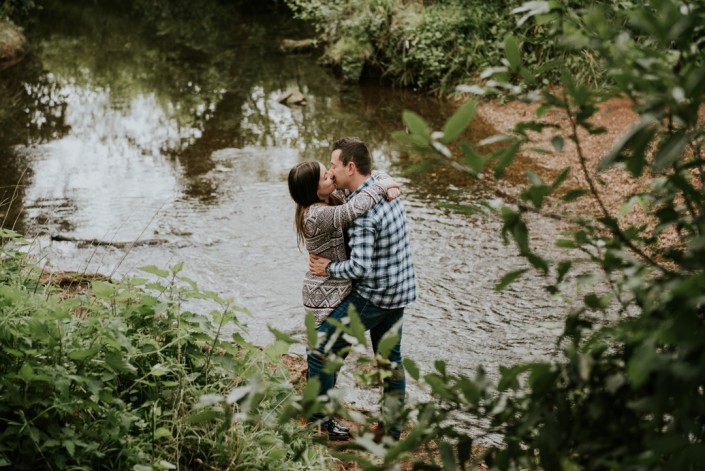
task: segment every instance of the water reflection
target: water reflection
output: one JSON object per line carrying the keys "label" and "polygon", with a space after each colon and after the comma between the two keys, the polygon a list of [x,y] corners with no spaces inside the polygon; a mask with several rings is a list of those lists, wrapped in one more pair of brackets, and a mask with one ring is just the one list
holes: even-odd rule
{"label": "water reflection", "polygon": [[[235,4],[208,1],[198,5],[198,21],[189,17],[186,2],[165,2],[166,16],[148,9],[149,2],[136,0],[128,5],[93,2],[49,3],[27,33],[37,49],[34,58],[16,67],[12,78],[0,77],[3,104],[18,99],[22,106],[0,117],[10,127],[0,127],[0,186],[7,193],[24,174],[15,198],[24,233],[38,237],[36,245],[48,269],[132,275],[142,265],[166,266],[184,260],[188,276],[204,287],[230,296],[252,312],[249,337],[260,344],[271,339],[267,323],[303,338],[300,291],[307,255],[297,249],[293,225],[293,207],[285,183],[289,168],[302,159],[315,158],[327,163],[334,138],[354,134],[369,143],[376,164],[403,181],[419,285],[419,300],[409,311],[405,334],[407,352],[427,371],[435,359],[447,359],[453,369],[468,371],[480,364],[493,365],[524,359],[528,347],[545,356],[552,348],[551,326],[562,312],[559,300],[547,299],[535,289],[539,281],[529,275],[516,285],[517,292],[494,293],[493,286],[502,275],[524,263],[498,238],[499,222],[481,210],[483,200],[494,197],[485,187],[465,189],[474,182],[438,167],[406,179],[401,172],[416,156],[397,150],[388,136],[401,128],[401,112],[407,108],[427,117],[436,128],[450,112],[448,103],[375,84],[345,86],[315,63],[315,55],[286,56],[277,48],[279,38],[301,35],[300,25],[268,10],[245,15]],[[166,243],[124,250],[108,246],[83,248],[72,242],[52,241],[47,235],[58,233],[80,239],[98,239],[121,242],[157,237]],[[442,208],[439,201],[472,202],[481,209],[468,217]],[[286,107],[277,100],[291,89],[301,90],[308,100],[305,107]],[[531,242],[547,248],[561,228],[540,220],[542,240]]]}

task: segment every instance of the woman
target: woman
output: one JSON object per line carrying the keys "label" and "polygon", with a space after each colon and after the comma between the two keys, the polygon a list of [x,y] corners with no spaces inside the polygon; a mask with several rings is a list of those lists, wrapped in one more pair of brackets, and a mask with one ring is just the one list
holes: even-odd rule
{"label": "woman", "polygon": [[[336,261],[347,260],[344,232],[347,225],[356,218],[364,214],[385,196],[392,200],[399,195],[399,185],[385,173],[373,172],[376,181],[346,202],[342,192],[337,191],[329,173],[323,165],[316,161],[305,161],[294,166],[289,173],[288,182],[290,194],[296,205],[295,221],[298,243],[304,242],[308,252]],[[317,276],[307,272],[304,279],[303,292],[304,307],[313,313],[319,326],[337,305],[351,292],[352,284],[350,280]]]}

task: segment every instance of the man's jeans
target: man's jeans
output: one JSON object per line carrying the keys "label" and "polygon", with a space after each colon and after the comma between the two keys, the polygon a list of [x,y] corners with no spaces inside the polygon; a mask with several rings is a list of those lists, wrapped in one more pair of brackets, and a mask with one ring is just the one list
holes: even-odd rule
{"label": "man's jeans", "polygon": [[[352,302],[366,330],[370,331],[372,347],[376,355],[379,343],[386,332],[402,319],[405,308],[391,309],[385,309],[378,307],[355,292],[353,292],[343,300],[340,304],[328,317],[340,320],[346,317],[349,306]],[[308,378],[318,377],[321,384],[319,394],[324,394],[335,385],[335,375],[323,371],[324,359],[329,352],[337,353],[351,344],[340,335],[329,351],[324,351],[329,339],[337,329],[326,321],[318,327],[319,336],[324,333],[323,339],[319,343],[316,351],[308,351]],[[395,364],[395,371],[391,378],[385,381],[384,388],[385,396],[395,395],[400,402],[404,401],[406,385],[404,371],[402,366],[401,345],[402,331],[400,323],[398,332],[391,332],[398,334],[399,340],[390,352],[389,360]],[[317,414],[312,417],[316,421],[324,418],[322,414]]]}

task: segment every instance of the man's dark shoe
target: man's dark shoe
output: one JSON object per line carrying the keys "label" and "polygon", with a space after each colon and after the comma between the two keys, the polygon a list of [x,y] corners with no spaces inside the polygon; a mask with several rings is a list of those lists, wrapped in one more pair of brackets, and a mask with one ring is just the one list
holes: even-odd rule
{"label": "man's dark shoe", "polygon": [[330,440],[339,440],[337,441],[349,440],[351,437],[349,430],[349,428],[343,426],[333,419],[329,419],[326,424],[325,422],[321,427],[322,431],[326,431]]}

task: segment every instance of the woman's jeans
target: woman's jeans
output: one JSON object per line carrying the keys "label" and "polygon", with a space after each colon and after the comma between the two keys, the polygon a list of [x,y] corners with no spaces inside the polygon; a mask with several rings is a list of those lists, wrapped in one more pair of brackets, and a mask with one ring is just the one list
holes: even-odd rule
{"label": "woman's jeans", "polygon": [[[381,339],[389,330],[403,318],[404,308],[392,309],[385,309],[378,307],[355,292],[351,292],[328,317],[339,320],[346,318],[350,303],[354,306],[361,321],[370,333],[373,350],[376,354]],[[329,350],[325,350],[329,339],[337,329],[326,321],[318,327],[319,337],[322,337],[315,351],[309,351],[307,356],[308,366],[308,379],[318,377],[321,385],[319,395],[323,395],[335,385],[335,375],[323,371],[325,357],[331,352],[336,354],[341,350],[351,345],[341,334]],[[400,322],[398,332],[390,332],[400,337],[388,356],[394,367],[393,376],[384,381],[384,397],[395,396],[402,404],[405,396],[406,382],[402,364],[401,347],[402,331]],[[315,414],[311,419],[320,420],[324,418],[322,414]]]}

